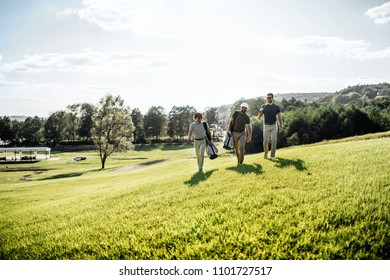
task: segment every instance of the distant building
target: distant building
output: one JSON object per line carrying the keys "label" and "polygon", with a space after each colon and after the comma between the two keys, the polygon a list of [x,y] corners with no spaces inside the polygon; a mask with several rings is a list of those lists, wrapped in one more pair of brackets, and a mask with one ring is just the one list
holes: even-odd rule
{"label": "distant building", "polygon": [[51,148],[45,147],[15,147],[11,148],[0,148],[0,153],[3,153],[3,156],[0,156],[0,161],[33,161],[52,158],[51,157]]}

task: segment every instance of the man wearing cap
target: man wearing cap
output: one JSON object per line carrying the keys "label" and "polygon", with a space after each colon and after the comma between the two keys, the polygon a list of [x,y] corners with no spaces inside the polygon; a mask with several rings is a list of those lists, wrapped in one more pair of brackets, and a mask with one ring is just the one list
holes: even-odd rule
{"label": "man wearing cap", "polygon": [[[211,135],[210,133],[210,129],[207,123],[206,122],[207,132],[204,125],[202,121],[202,114],[198,112],[194,114],[194,122],[190,124],[189,129],[188,137],[189,141],[191,141],[193,137],[194,141],[194,145],[198,166],[199,173],[203,171],[204,158],[204,155],[207,143],[207,135]],[[212,138],[210,141],[212,142]]]}
{"label": "man wearing cap", "polygon": [[[252,127],[250,122],[250,118],[247,113],[248,107],[249,107],[247,103],[241,103],[241,111],[235,111],[230,119],[228,126],[228,133],[233,136],[234,147],[238,162],[238,166],[242,164],[244,160],[245,150],[245,146],[246,142],[251,142],[252,134]],[[246,126],[247,127],[248,135],[246,132]]]}
{"label": "man wearing cap", "polygon": [[[264,115],[263,137],[264,159],[268,159],[269,141],[269,136],[271,136],[271,158],[275,158],[277,139],[277,133],[283,130],[283,126],[280,107],[274,103],[274,96],[272,93],[268,93],[266,99],[267,97],[267,103],[263,104],[259,112],[258,117],[260,118]],[[279,122],[279,128],[277,122],[277,118]]]}

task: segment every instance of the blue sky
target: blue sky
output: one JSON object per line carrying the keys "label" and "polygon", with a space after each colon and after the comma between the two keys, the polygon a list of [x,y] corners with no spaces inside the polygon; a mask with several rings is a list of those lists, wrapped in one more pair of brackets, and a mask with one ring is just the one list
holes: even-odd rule
{"label": "blue sky", "polygon": [[280,93],[303,92],[333,92],[351,85],[390,82],[390,1],[366,0],[288,0],[159,0],[141,1],[119,0],[114,1],[100,0],[11,0],[0,0],[0,115],[36,115],[44,117],[71,104],[87,102],[95,104],[108,93],[121,96],[130,108],[140,108],[144,114],[151,106],[162,105],[168,113],[173,106],[191,105],[202,111],[207,107],[232,103],[241,97],[248,98],[262,96],[269,92]]}

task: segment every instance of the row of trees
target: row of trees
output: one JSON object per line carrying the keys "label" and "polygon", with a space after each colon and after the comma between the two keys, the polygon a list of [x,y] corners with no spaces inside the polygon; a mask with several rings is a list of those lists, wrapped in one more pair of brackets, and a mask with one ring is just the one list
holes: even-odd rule
{"label": "row of trees", "polygon": [[[43,119],[36,116],[27,118],[23,121],[13,120],[6,116],[0,118],[0,140],[15,145],[41,145],[39,144],[53,145],[66,142],[92,142],[93,138],[93,129],[96,124],[94,120],[98,115],[102,105],[101,103],[97,106],[87,103],[70,105],[64,110],[57,111],[51,114],[47,119]],[[187,134],[189,125],[193,120],[193,116],[197,109],[192,106],[174,106],[168,114],[166,114],[164,108],[160,106],[152,106],[144,116],[138,108],[128,109],[128,116],[132,121],[134,128],[132,135],[133,143],[146,143],[153,140],[157,141],[164,137],[168,137],[174,140],[182,141]],[[205,113],[205,119],[210,123],[218,123],[218,114],[216,106],[207,109]],[[114,98],[117,107],[125,106],[121,102],[111,95],[107,95],[104,99]]]}
{"label": "row of trees", "polygon": [[[284,99],[277,103],[282,107],[284,123],[284,133],[279,136],[279,147],[312,143],[327,139],[335,139],[350,136],[390,130],[390,97],[384,97],[366,101],[361,100],[347,105],[320,105],[314,102],[308,103],[293,99]],[[6,117],[0,117],[0,140],[13,143],[10,145],[23,145],[42,144],[51,145],[63,142],[96,142],[96,128],[100,125],[101,129],[108,124],[98,123],[99,117],[107,106],[103,106],[103,101],[111,100],[111,106],[119,108],[124,107],[123,100],[119,97],[108,95],[96,106],[87,103],[70,105],[66,110],[54,112],[46,120],[36,117],[29,117],[22,122],[10,119]],[[174,106],[167,115],[162,106],[152,106],[144,116],[138,108],[122,110],[126,122],[131,122],[132,128],[127,130],[126,140],[131,139],[131,143],[145,143],[149,141],[157,141],[164,137],[181,141],[186,139],[189,124],[193,121],[194,107],[190,106]],[[247,146],[248,152],[258,152],[262,150],[262,124],[257,117],[258,109],[266,101],[262,98],[253,98],[251,99],[239,99],[230,107],[230,114],[239,107],[239,103],[246,102],[250,105],[248,113],[252,118],[253,130],[253,143]],[[218,116],[218,108],[208,108],[205,113],[205,119],[210,123],[222,123]],[[115,125],[109,129],[114,130]]]}

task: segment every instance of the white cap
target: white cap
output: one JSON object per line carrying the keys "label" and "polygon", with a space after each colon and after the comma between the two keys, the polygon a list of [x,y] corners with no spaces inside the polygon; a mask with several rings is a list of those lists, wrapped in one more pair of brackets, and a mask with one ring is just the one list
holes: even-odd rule
{"label": "white cap", "polygon": [[246,103],[242,103],[241,105],[241,109],[243,107],[247,108],[250,106]]}

